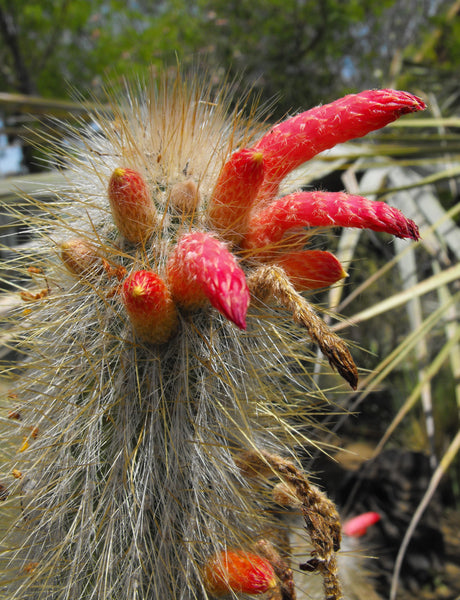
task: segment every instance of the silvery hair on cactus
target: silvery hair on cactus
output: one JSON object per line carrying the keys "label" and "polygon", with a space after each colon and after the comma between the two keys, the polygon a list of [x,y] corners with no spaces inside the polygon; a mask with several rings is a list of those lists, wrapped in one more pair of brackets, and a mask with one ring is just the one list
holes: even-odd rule
{"label": "silvery hair on cactus", "polygon": [[[345,343],[327,327],[307,299],[307,293],[333,285],[347,274],[334,254],[311,244],[315,232],[334,227],[358,227],[417,240],[417,226],[390,205],[343,193],[300,191],[282,197],[279,186],[288,174],[321,151],[380,128],[404,114],[424,109],[424,102],[409,93],[391,90],[368,90],[298,114],[269,128],[257,122],[257,111],[244,96],[232,97],[231,86],[218,88],[178,72],[126,87],[124,97],[112,93],[88,121],[67,130],[64,144],[56,135],[54,160],[60,164],[66,183],[53,189],[54,202],[24,196],[22,221],[34,234],[33,248],[17,249],[9,264],[21,275],[13,285],[22,302],[6,316],[9,343],[21,358],[2,425],[8,457],[2,473],[2,499],[9,522],[3,529],[2,588],[9,599],[46,599],[203,600],[224,595],[292,600],[298,593],[293,571],[318,571],[324,578],[324,596],[330,600],[342,597],[335,558],[340,546],[340,522],[332,502],[307,479],[295,454],[298,448],[320,443],[321,430],[315,424],[315,413],[326,399],[310,380],[309,345],[318,345],[326,361],[355,389],[359,373]],[[283,514],[299,510],[313,551],[300,558],[291,546]]]}

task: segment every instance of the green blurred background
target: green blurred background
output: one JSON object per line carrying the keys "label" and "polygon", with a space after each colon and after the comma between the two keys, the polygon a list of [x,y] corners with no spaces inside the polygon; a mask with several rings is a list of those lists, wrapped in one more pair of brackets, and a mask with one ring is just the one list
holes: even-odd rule
{"label": "green blurred background", "polygon": [[[75,89],[83,97],[103,97],[103,84],[108,81],[115,87],[123,76],[144,75],[147,66],[174,65],[179,60],[184,66],[202,64],[219,74],[242,77],[242,85],[252,88],[264,102],[277,101],[273,117],[280,118],[287,112],[329,101],[346,92],[372,87],[403,87],[415,92],[420,88],[451,100],[458,97],[458,75],[460,51],[460,1],[445,0],[166,0],[158,1],[136,0],[0,0],[0,92],[17,93],[53,99],[75,99]],[[19,133],[26,118],[15,118],[14,103],[1,99],[6,120],[4,132],[11,136]],[[26,157],[27,168],[34,169],[33,163]]]}

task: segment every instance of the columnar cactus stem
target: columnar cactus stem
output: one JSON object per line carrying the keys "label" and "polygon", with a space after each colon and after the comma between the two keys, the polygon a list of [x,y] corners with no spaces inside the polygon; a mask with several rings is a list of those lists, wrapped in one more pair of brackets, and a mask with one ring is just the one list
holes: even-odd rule
{"label": "columnar cactus stem", "polygon": [[[109,98],[116,114],[95,116],[98,126],[87,129],[84,141],[63,160],[69,182],[46,211],[32,199],[25,224],[36,231],[36,264],[31,264],[31,252],[18,250],[23,280],[32,278],[37,289],[21,289],[22,305],[7,316],[9,343],[26,356],[7,417],[0,419],[4,444],[12,454],[0,480],[0,501],[12,507],[15,519],[2,544],[8,560],[2,591],[9,600],[208,600],[221,594],[270,596],[272,600],[296,600],[293,569],[318,570],[323,576],[327,600],[341,598],[335,555],[340,545],[340,523],[332,503],[309,482],[296,462],[296,447],[310,445],[309,401],[328,402],[318,388],[308,389],[309,371],[305,332],[352,388],[356,388],[359,374],[345,343],[328,329],[301,291],[331,285],[347,274],[337,259],[327,251],[305,247],[316,227],[363,227],[417,240],[417,226],[392,208],[345,194],[301,193],[278,199],[273,197],[283,176],[320,150],[382,126],[404,113],[422,109],[422,101],[404,92],[370,90],[281,122],[256,142],[253,123],[245,123],[221,90],[216,101],[207,86],[177,76],[173,82],[164,78],[139,90],[139,99],[129,87],[129,103]],[[315,551],[311,557],[298,557],[285,541],[289,534],[267,505],[300,506]],[[70,130],[69,139],[81,140],[81,132]],[[306,418],[292,427],[291,416]]]}

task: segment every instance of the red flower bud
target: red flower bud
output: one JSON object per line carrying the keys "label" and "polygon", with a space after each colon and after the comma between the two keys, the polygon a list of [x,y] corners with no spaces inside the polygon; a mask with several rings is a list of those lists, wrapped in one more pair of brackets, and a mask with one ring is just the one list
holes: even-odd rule
{"label": "red flower bud", "polygon": [[162,279],[152,271],[135,271],[124,281],[122,289],[122,299],[135,331],[141,339],[153,343],[160,343],[166,341],[173,333],[177,324],[177,313],[169,291]]}
{"label": "red flower bud", "polygon": [[347,275],[338,259],[330,252],[318,250],[305,250],[283,253],[273,259],[274,263],[282,267],[288,276],[291,282],[298,291],[312,290],[332,285]]}

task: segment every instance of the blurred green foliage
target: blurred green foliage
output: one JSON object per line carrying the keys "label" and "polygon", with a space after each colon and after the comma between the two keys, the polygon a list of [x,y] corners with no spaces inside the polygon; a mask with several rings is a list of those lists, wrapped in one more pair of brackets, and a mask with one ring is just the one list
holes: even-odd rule
{"label": "blurred green foliage", "polygon": [[60,98],[68,97],[73,86],[85,94],[100,95],[103,81],[116,81],[122,76],[144,73],[147,65],[166,65],[180,60],[183,65],[202,63],[233,75],[242,73],[243,83],[260,92],[264,101],[276,96],[280,114],[331,99],[348,90],[390,84],[400,73],[400,59],[409,60],[430,40],[434,30],[442,32],[418,61],[433,64],[441,55],[444,70],[456,65],[459,53],[458,20],[447,17],[458,2],[443,0],[353,0],[212,0],[126,0],[14,0],[0,0],[0,90]]}

